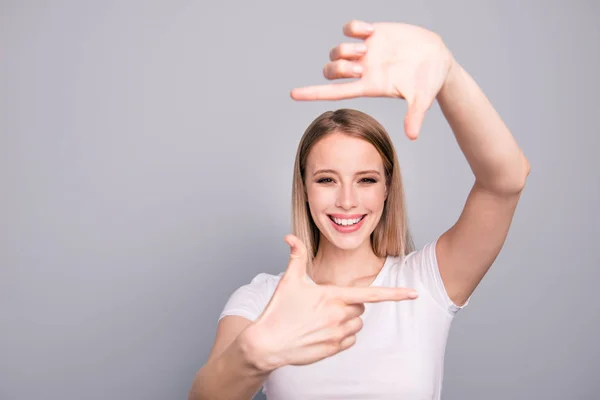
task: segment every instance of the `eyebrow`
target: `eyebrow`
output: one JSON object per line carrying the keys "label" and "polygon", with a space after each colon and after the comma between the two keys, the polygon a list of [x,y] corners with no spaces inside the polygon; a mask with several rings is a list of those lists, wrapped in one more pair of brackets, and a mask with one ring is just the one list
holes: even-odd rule
{"label": "eyebrow", "polygon": [[[317,171],[312,175],[314,176],[320,173],[327,173],[338,174],[337,171],[330,169],[322,169]],[[360,171],[355,174],[356,175],[360,175],[373,173],[379,175],[380,175],[379,171],[375,170],[363,170],[365,171]]]}

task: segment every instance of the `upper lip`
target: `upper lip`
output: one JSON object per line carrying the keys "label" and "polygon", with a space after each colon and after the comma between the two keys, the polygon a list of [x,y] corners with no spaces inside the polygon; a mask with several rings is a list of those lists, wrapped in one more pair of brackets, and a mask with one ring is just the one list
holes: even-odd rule
{"label": "upper lip", "polygon": [[363,217],[363,216],[367,214],[354,214],[350,215],[338,214],[329,214],[331,217],[339,219],[354,219]]}

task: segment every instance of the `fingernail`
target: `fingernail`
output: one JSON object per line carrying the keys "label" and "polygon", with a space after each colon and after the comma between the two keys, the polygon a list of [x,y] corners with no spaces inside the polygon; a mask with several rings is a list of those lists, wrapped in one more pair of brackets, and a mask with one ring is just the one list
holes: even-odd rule
{"label": "fingernail", "polygon": [[371,25],[366,25],[365,29],[369,32],[370,32],[370,33],[374,31],[374,27]]}
{"label": "fingernail", "polygon": [[412,291],[408,293],[408,296],[411,298],[416,298],[418,297],[418,293],[416,291]]}
{"label": "fingernail", "polygon": [[357,74],[363,73],[362,72],[362,67],[359,65],[354,65],[353,68],[353,72]]}

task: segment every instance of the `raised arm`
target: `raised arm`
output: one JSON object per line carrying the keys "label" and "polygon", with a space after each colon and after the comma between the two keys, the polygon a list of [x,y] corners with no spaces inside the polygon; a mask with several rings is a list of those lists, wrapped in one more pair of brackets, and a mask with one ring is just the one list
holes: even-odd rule
{"label": "raised arm", "polygon": [[439,238],[436,251],[441,276],[450,298],[458,305],[464,303],[472,293],[493,263],[503,246],[530,169],[529,163],[508,129],[482,91],[468,73],[458,63],[454,63],[444,84],[437,97],[438,102],[455,135],[456,139],[476,178],[463,210],[457,222]]}
{"label": "raised arm", "polygon": [[425,114],[436,98],[476,178],[463,211],[457,222],[440,236],[436,249],[438,264],[444,285],[452,301],[460,306],[467,300],[493,263],[503,245],[530,168],[529,164],[513,137],[479,87],[455,60],[438,35],[421,27],[398,23],[380,23],[370,24],[360,21],[351,21],[343,27],[344,34],[352,38],[363,39],[364,43],[343,43],[333,48],[330,54],[330,61],[323,69],[325,77],[331,80],[343,78],[359,78],[350,82],[298,88],[292,90],[291,97],[296,100],[336,100],[362,96],[402,98],[408,102],[408,110],[404,120],[405,133],[413,141],[418,137]]}

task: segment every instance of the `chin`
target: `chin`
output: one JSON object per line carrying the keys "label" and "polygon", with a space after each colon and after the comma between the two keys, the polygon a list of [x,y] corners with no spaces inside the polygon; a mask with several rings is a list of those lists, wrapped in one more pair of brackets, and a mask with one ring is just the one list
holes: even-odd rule
{"label": "chin", "polygon": [[364,238],[343,238],[341,239],[336,237],[335,236],[331,242],[336,248],[343,250],[355,250],[361,247],[364,242]]}

